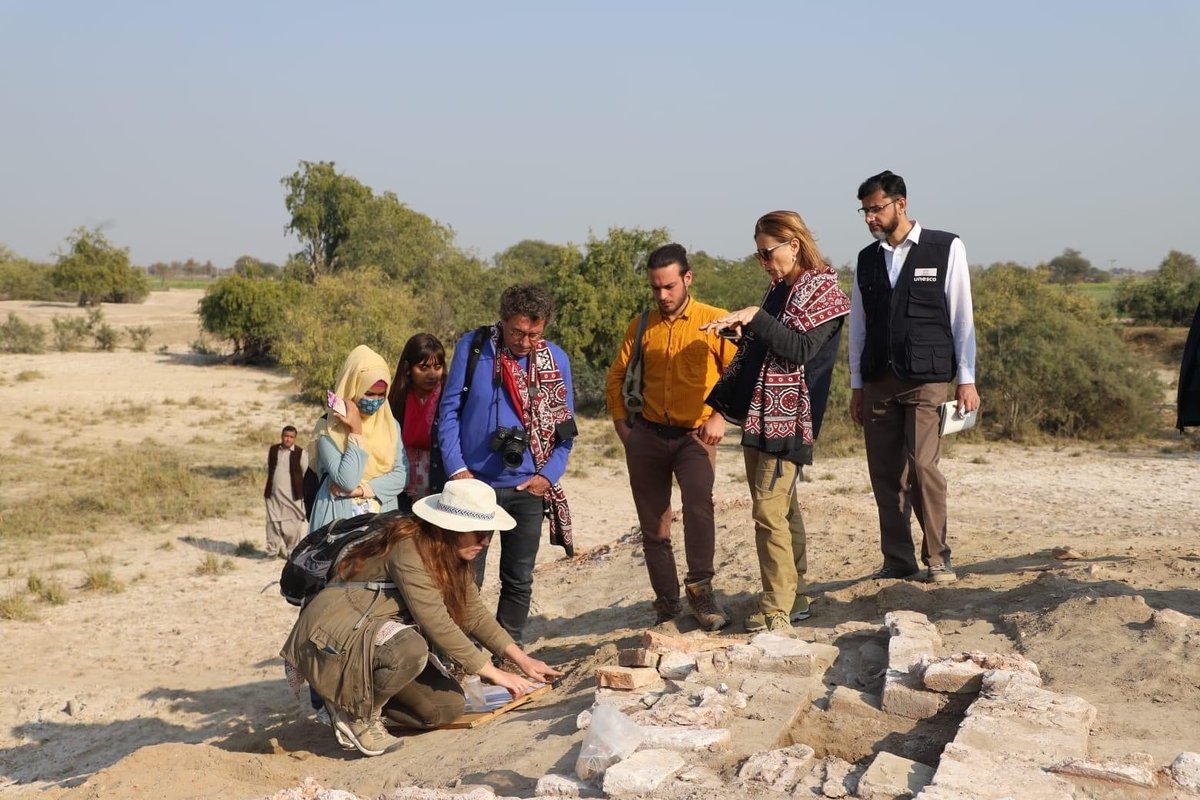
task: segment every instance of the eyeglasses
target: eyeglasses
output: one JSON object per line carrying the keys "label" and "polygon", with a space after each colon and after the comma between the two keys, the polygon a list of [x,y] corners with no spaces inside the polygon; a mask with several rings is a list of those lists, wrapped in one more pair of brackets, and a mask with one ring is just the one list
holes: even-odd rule
{"label": "eyeglasses", "polygon": [[772,252],[778,248],[790,243],[792,240],[790,239],[767,248],[760,248],[756,249],[754,255],[761,261],[765,262],[770,260],[772,256]]}
{"label": "eyeglasses", "polygon": [[504,325],[505,331],[514,339],[519,341],[524,340],[532,344],[536,344],[542,340],[543,336],[542,332],[529,331],[518,328],[514,326]]}
{"label": "eyeglasses", "polygon": [[897,202],[899,198],[897,198],[883,205],[877,205],[866,207],[861,207],[856,210],[863,218],[870,216],[878,216],[883,210]]}

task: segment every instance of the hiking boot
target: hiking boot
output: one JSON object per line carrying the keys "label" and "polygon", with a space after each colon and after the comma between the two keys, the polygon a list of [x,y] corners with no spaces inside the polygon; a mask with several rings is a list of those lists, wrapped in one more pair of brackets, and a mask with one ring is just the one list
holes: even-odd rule
{"label": "hiking boot", "polygon": [[770,612],[765,615],[765,625],[766,631],[770,633],[792,637],[797,636],[788,616],[780,612]]}
{"label": "hiking boot", "polygon": [[885,566],[872,575],[872,579],[880,580],[887,579],[894,579],[907,580],[919,576],[919,570],[911,570],[905,567],[893,567]]}
{"label": "hiking boot", "polygon": [[679,599],[665,598],[659,598],[654,601],[653,606],[656,613],[655,626],[661,625],[674,620],[682,611],[682,607]]}
{"label": "hiking boot", "polygon": [[937,584],[949,584],[957,581],[957,576],[952,567],[948,558],[945,563],[938,565],[931,565],[926,572],[925,581]]}
{"label": "hiking boot", "polygon": [[376,716],[368,720],[364,719],[352,720],[343,712],[329,704],[328,709],[335,728],[355,748],[366,756],[378,756],[400,743],[400,739],[391,735],[384,726],[381,717]]}
{"label": "hiking boot", "polygon": [[716,604],[713,594],[710,580],[705,580],[685,586],[688,602],[692,615],[697,621],[702,629],[708,631],[716,631],[729,624],[729,616]]}
{"label": "hiking boot", "polygon": [[[808,598],[804,595],[797,595],[789,615],[789,619],[792,624],[811,618],[811,612]],[[746,618],[744,627],[747,632],[755,632],[762,631],[767,628],[765,616],[762,612],[756,612]]]}

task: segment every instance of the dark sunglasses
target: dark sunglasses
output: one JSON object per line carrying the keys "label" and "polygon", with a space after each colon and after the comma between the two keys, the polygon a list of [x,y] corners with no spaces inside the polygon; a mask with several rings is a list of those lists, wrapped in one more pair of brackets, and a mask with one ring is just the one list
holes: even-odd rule
{"label": "dark sunglasses", "polygon": [[785,241],[767,248],[759,248],[755,250],[755,256],[760,260],[764,262],[769,261],[772,256],[772,252],[776,249],[790,243],[791,239]]}

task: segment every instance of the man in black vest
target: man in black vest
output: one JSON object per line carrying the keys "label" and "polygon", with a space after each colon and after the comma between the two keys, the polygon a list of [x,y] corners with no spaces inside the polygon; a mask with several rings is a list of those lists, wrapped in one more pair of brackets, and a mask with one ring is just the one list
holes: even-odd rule
{"label": "man in black vest", "polygon": [[858,189],[859,210],[876,242],[859,252],[852,295],[849,352],[852,394],[849,411],[854,422],[863,426],[870,475],[879,515],[883,565],[874,578],[912,578],[918,574],[910,528],[910,512],[914,512],[924,534],[920,558],[927,568],[926,580],[937,583],[955,582],[947,538],[946,481],[939,468],[940,451],[938,406],[946,399],[949,381],[956,380],[957,413],[964,414],[979,408],[979,398],[975,386],[975,338],[968,266],[963,243],[955,234],[928,229],[908,218],[905,181],[887,170],[864,181]]}
{"label": "man in black vest", "polygon": [[266,508],[266,552],[268,557],[275,556],[286,558],[294,547],[307,533],[307,518],[305,510],[303,488],[303,476],[308,465],[307,455],[303,449],[295,445],[296,428],[288,424],[282,430],[280,443],[269,448],[267,463],[267,480],[264,492]]}

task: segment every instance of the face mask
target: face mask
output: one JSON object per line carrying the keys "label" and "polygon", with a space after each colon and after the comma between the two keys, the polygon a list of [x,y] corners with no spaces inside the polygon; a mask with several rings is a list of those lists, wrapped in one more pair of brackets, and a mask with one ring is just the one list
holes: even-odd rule
{"label": "face mask", "polygon": [[377,412],[387,398],[374,398],[362,397],[357,402],[357,406],[360,412],[365,416],[370,416]]}

